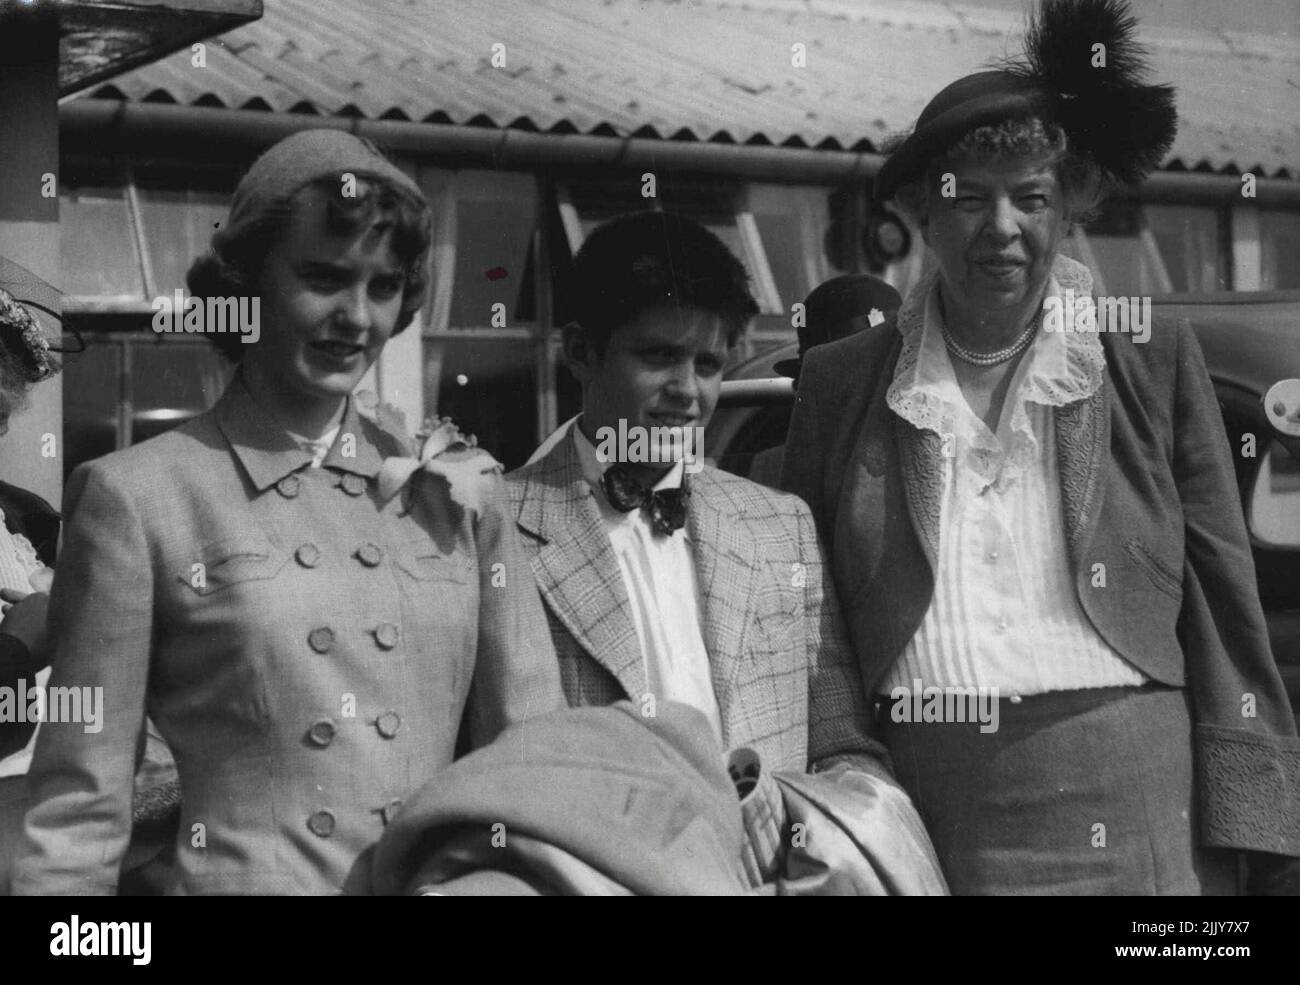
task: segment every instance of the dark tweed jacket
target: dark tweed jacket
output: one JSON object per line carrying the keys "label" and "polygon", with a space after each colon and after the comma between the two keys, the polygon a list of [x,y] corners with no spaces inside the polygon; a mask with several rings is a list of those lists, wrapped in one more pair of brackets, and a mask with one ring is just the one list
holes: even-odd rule
{"label": "dark tweed jacket", "polygon": [[[1056,410],[1055,425],[1067,541],[1079,602],[1095,628],[1112,647],[1157,682],[1191,689],[1196,717],[1195,753],[1203,840],[1209,845],[1300,856],[1300,742],[1270,647],[1224,426],[1201,352],[1189,325],[1156,317],[1148,343],[1135,345],[1127,335],[1102,334],[1108,369],[1103,385],[1091,398]],[[938,434],[917,429],[892,412],[885,401],[903,341],[893,321],[810,351],[804,360],[781,483],[808,502],[819,522],[867,689],[873,691],[921,623],[932,600],[940,514],[941,443]],[[1105,587],[1092,587],[1096,564],[1105,564]]]}

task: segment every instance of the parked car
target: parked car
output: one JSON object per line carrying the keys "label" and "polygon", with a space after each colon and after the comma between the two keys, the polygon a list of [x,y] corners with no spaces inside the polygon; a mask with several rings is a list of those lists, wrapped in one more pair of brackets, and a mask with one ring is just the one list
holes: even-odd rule
{"label": "parked car", "polygon": [[[1261,601],[1265,609],[1273,650],[1300,724],[1300,381],[1273,391],[1266,407],[1264,398],[1279,381],[1300,378],[1300,291],[1155,296],[1151,300],[1156,311],[1189,319],[1199,339],[1217,393],[1236,466],[1239,488],[1252,543]],[[797,346],[792,343],[763,353],[733,368],[722,385],[719,407],[709,427],[705,453],[723,469],[775,485],[794,394],[792,380],[776,375],[774,363],[796,355]],[[1270,421],[1270,409],[1274,419],[1288,417],[1291,425],[1279,427]]]}

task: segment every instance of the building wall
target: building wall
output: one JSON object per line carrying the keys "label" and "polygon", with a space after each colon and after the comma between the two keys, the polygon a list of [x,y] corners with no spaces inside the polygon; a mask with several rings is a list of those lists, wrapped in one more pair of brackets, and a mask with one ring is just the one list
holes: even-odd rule
{"label": "building wall", "polygon": [[[673,208],[689,213],[714,231],[745,262],[761,312],[735,356],[737,361],[794,339],[790,308],[820,282],[838,273],[868,269],[871,262],[861,245],[867,223],[866,188],[750,180],[664,169],[656,173],[651,196],[644,171],[550,167],[533,171],[449,167],[434,157],[405,155],[398,162],[417,178],[434,208],[433,293],[417,324],[393,342],[365,386],[401,407],[412,427],[434,411],[452,416],[509,466],[521,465],[537,442],[577,410],[578,389],[558,361],[558,330],[568,318],[561,285],[570,258],[595,224],[640,208]],[[84,310],[76,321],[100,349],[74,372],[78,385],[69,398],[69,436],[78,456],[109,450],[148,434],[213,401],[224,381],[214,357],[191,337],[155,337],[147,328],[148,299],[183,286],[184,271],[223,215],[241,165],[233,161],[204,171],[198,162],[162,162],[142,154],[113,162],[85,158],[68,164],[71,180],[64,192],[64,264]],[[1116,200],[1068,247],[1097,272],[1101,291],[1127,295],[1258,287],[1300,288],[1300,211],[1225,205],[1221,196],[1198,202],[1193,194],[1178,201]],[[910,256],[874,270],[905,291],[922,271],[920,236],[913,231]],[[134,401],[132,435],[117,408],[122,391]],[[129,385],[118,385],[132,349]]]}

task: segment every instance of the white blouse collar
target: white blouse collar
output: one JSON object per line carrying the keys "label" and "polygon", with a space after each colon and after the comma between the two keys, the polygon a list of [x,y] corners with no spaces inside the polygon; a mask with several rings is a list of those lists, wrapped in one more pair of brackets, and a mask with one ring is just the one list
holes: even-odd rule
{"label": "white blouse collar", "polygon": [[[929,429],[941,435],[957,430],[958,411],[966,409],[942,335],[936,270],[927,275],[909,294],[898,315],[897,327],[904,340],[887,399],[889,407],[919,429]],[[1105,367],[1104,353],[1097,335],[1091,332],[1053,332],[1040,330],[1018,369],[1004,417],[1009,433],[1032,436],[1026,405],[1063,406],[1091,396],[1101,385]],[[1092,278],[1086,267],[1069,257],[1056,257],[1046,295],[1064,299],[1067,290],[1076,297],[1092,295]]]}

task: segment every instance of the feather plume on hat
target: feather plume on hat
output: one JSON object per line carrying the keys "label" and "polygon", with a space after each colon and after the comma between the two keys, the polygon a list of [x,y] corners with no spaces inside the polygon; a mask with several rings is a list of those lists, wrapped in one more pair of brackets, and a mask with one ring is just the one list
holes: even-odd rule
{"label": "feather plume on hat", "polygon": [[1036,117],[1063,127],[1073,153],[1094,164],[1109,184],[1129,184],[1140,180],[1160,163],[1173,144],[1177,126],[1173,86],[1147,84],[1147,49],[1135,39],[1136,22],[1124,0],[1042,0],[1039,9],[1030,16],[1023,55],[948,84],[924,108],[912,133],[890,155],[876,177],[876,197],[885,200],[924,169],[927,163],[976,128],[1018,118]]}
{"label": "feather plume on hat", "polygon": [[1091,159],[1111,182],[1135,183],[1160,164],[1174,142],[1177,126],[1173,86],[1148,84],[1147,50],[1135,37],[1137,23],[1124,0],[1043,0],[1040,12],[1032,14],[1026,34],[1024,57],[1003,64],[1006,71],[1043,86],[1057,97],[1056,120],[1064,128],[1076,152]]}

